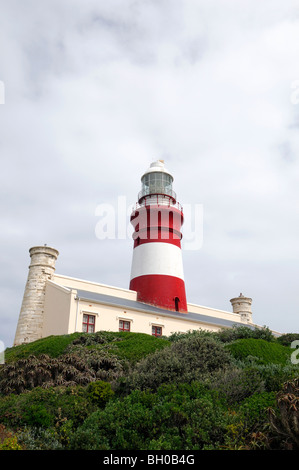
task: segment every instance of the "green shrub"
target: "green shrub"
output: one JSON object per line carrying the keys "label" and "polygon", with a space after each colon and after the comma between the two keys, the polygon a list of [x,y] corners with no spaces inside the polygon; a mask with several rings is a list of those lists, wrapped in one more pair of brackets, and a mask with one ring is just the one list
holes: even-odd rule
{"label": "green shrub", "polygon": [[239,403],[246,398],[254,394],[263,392],[265,389],[264,383],[258,371],[252,367],[247,367],[243,369],[232,367],[222,371],[222,370],[212,376],[210,387],[225,397],[229,405]]}
{"label": "green shrub", "polygon": [[128,360],[131,364],[135,364],[136,362],[157,351],[163,350],[165,347],[169,346],[169,340],[165,338],[161,338],[146,334],[140,333],[123,332],[119,332],[119,337],[121,340],[114,343],[111,350],[115,355],[121,359]]}
{"label": "green shrub", "polygon": [[12,347],[5,350],[5,359],[6,363],[12,362],[26,358],[31,355],[37,356],[42,355],[46,355],[52,358],[56,358],[66,353],[72,345],[79,345],[87,347],[102,347],[106,351],[110,351],[120,359],[126,359],[135,362],[158,349],[161,349],[169,344],[168,338],[157,338],[143,333],[99,331],[95,333],[75,333],[67,335],[60,335],[43,338],[30,343]]}
{"label": "green shrub", "polygon": [[167,338],[169,342],[174,342],[179,341],[183,339],[189,338],[193,336],[202,337],[206,337],[214,339],[215,341],[219,340],[219,338],[217,332],[213,332],[208,330],[189,330],[189,331],[182,333],[177,332],[173,333]]}
{"label": "green shrub", "polygon": [[37,356],[42,354],[47,355],[54,358],[59,356],[64,353],[68,345],[73,342],[74,339],[80,335],[80,333],[72,333],[74,334],[55,336],[51,336],[37,340],[33,342],[12,347],[5,350],[5,359],[6,363],[26,358],[31,355]]}
{"label": "green shrub", "polygon": [[276,396],[274,392],[263,392],[261,393],[255,393],[244,400],[238,409],[239,413],[243,416],[243,420],[248,431],[249,432],[257,431],[261,430],[266,423],[268,423],[268,408],[275,408]]}
{"label": "green shrub", "polygon": [[18,441],[18,438],[16,434],[15,434],[10,430],[6,429],[4,425],[0,423],[0,450],[22,450],[22,448]]}
{"label": "green shrub", "polygon": [[50,414],[43,404],[39,403],[35,403],[26,408],[23,413],[23,421],[29,426],[36,427],[40,427],[47,428],[53,426],[54,422],[54,416]]}
{"label": "green shrub", "polygon": [[[293,350],[285,345],[297,338],[287,335],[278,339],[272,337],[267,329],[253,330],[245,326],[219,332],[197,331],[172,335],[168,339],[127,332],[100,332],[93,334],[79,334],[45,338],[10,352],[10,361],[0,369],[0,390],[8,395],[0,395],[0,420],[5,429],[12,429],[11,434],[0,435],[0,449],[20,448],[28,450],[64,449],[143,450],[174,450],[267,448],[286,448],[290,440],[270,430],[266,412],[270,406],[274,411],[273,422],[282,433],[293,420],[292,405],[297,405],[298,397],[293,398],[291,406],[287,409],[287,394],[281,395],[280,409],[276,406],[275,394],[282,389],[285,382],[298,377],[298,365],[291,364],[290,360]],[[32,356],[37,345],[38,355]],[[46,351],[50,352],[48,356],[42,355]]]}
{"label": "green shrub", "polygon": [[56,428],[48,428],[46,429],[38,427],[33,428],[31,427],[26,427],[18,432],[18,440],[23,450],[64,450],[65,446],[60,440]]}
{"label": "green shrub", "polygon": [[83,424],[75,432],[70,441],[70,449],[95,450],[99,449],[140,450],[174,450],[216,448],[224,442],[224,435],[231,418],[217,394],[200,384],[194,382],[190,384],[171,384],[162,386],[155,392],[135,390],[125,398],[108,402],[105,409],[97,411],[88,417]]}
{"label": "green shrub", "polygon": [[93,349],[97,348],[121,360],[128,361],[133,364],[150,354],[169,345],[168,339],[155,337],[147,334],[127,332],[114,332],[100,331],[92,334],[82,334],[71,343],[68,349],[70,351],[77,350],[72,347],[79,345]]}
{"label": "green shrub", "polygon": [[121,386],[126,390],[139,389],[150,389],[155,390],[163,383],[179,382],[180,383],[185,382],[190,383],[191,381],[198,380],[206,374],[225,367],[230,363],[230,355],[219,342],[215,341],[213,338],[200,335],[190,335],[172,343],[167,347],[148,356],[137,364],[132,373],[121,382]]}
{"label": "green shrub", "polygon": [[18,441],[17,437],[15,434],[14,436],[6,438],[1,444],[0,442],[0,450],[22,450],[22,448]]}
{"label": "green shrub", "polygon": [[226,343],[234,341],[238,339],[246,339],[250,338],[257,339],[262,339],[271,342],[276,340],[276,339],[271,331],[268,327],[258,328],[252,328],[248,326],[241,326],[235,325],[231,328],[223,329],[216,333],[215,334],[222,342]]}
{"label": "green shrub", "polygon": [[291,355],[292,351],[291,349],[276,342],[271,342],[261,339],[248,338],[246,339],[239,339],[225,346],[230,353],[237,359],[245,360],[248,358],[255,357],[258,363],[263,364],[273,363],[285,365],[290,364]]}
{"label": "green shrub", "polygon": [[73,345],[82,345],[86,346],[99,345],[106,345],[112,341],[115,341],[117,338],[117,333],[108,332],[102,331],[97,331],[99,332],[91,333],[81,333],[80,336],[76,337],[72,342]]}
{"label": "green shrub", "polygon": [[75,427],[82,423],[87,416],[98,407],[88,399],[87,390],[83,387],[78,386],[76,387],[60,387],[45,389],[38,387],[28,392],[17,395],[13,394],[0,398],[0,410],[1,422],[8,426],[15,428],[27,426],[32,426],[48,428],[55,424],[65,421],[71,421],[73,426]]}
{"label": "green shrub", "polygon": [[286,333],[288,334],[284,334],[277,338],[277,341],[282,345],[291,347],[291,343],[294,341],[299,340],[299,333]]}
{"label": "green shrub", "polygon": [[232,409],[229,408],[227,411],[231,418],[230,422],[228,422],[224,438],[224,445],[221,446],[222,449],[231,450],[242,450],[265,449],[267,439],[266,434],[269,428],[268,421],[268,408],[274,404],[275,400],[275,394],[273,393],[261,392],[263,393],[256,393],[244,399],[240,406],[234,405]]}
{"label": "green shrub", "polygon": [[109,400],[113,397],[114,393],[114,392],[111,388],[111,384],[101,381],[97,381],[89,384],[87,388],[87,395],[89,399],[100,407],[104,407]]}
{"label": "green shrub", "polygon": [[298,365],[294,365],[270,364],[258,364],[251,366],[256,369],[260,376],[263,381],[266,392],[276,392],[280,391],[282,387],[285,382],[291,380],[297,376],[299,370]]}

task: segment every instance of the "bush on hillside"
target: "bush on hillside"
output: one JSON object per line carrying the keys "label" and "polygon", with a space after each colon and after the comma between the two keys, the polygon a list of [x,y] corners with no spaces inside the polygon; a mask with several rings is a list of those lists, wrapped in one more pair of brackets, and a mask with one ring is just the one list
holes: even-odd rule
{"label": "bush on hillside", "polygon": [[168,339],[156,337],[147,334],[127,332],[117,332],[99,331],[95,333],[76,333],[65,335],[51,336],[37,340],[31,343],[19,345],[5,350],[5,359],[6,363],[15,362],[20,359],[24,359],[31,355],[38,356],[45,354],[53,358],[56,358],[64,354],[69,354],[76,350],[76,346],[92,349],[98,349],[110,353],[118,358],[134,363],[156,350],[163,348],[169,344]]}
{"label": "bush on hillside", "polygon": [[69,421],[75,427],[82,423],[89,414],[97,409],[97,407],[89,393],[88,388],[80,386],[74,386],[72,387],[63,387],[43,388],[37,387],[30,391],[27,391],[19,395],[11,394],[0,399],[0,411],[1,421],[4,425],[16,428],[27,426],[48,428],[60,422]]}
{"label": "bush on hillside", "polygon": [[[293,350],[285,346],[293,336],[272,340],[264,330],[265,338],[252,337],[255,331],[245,326],[219,332],[193,331],[182,334],[174,334],[169,338],[160,338],[129,332],[100,332],[93,334],[77,334],[46,338],[9,352],[9,361],[0,367],[0,410],[1,422],[5,429],[4,449],[20,447],[25,450],[84,449],[184,450],[188,449],[286,449],[297,445],[288,431],[295,423],[294,407],[298,410],[298,365],[292,364],[290,360]],[[275,415],[274,425],[278,429],[271,428],[267,410],[270,405]],[[284,391],[283,383],[297,378],[297,386]],[[44,356],[42,351],[48,351],[50,355]],[[278,404],[276,396],[283,398]]]}
{"label": "bush on hillside", "polygon": [[120,332],[112,332],[101,331],[94,333],[82,334],[72,342],[68,349],[73,349],[72,346],[81,345],[91,347],[95,347],[110,352],[120,359],[127,360],[132,363],[134,363],[149,354],[163,348],[169,344],[168,339],[155,337],[144,333]]}
{"label": "bush on hillside", "polygon": [[256,393],[261,393],[265,391],[265,385],[260,375],[256,369],[252,367],[247,367],[243,369],[233,367],[225,370],[221,370],[214,374],[210,383],[210,387],[225,397],[229,405],[239,403],[248,397]]}
{"label": "bush on hillside", "polygon": [[[298,376],[298,365],[286,364],[288,365],[270,363],[266,364],[256,364],[252,363],[251,367],[255,369],[258,374],[263,382],[264,383],[265,391],[270,392],[278,392],[282,389],[283,385],[286,381],[291,380]],[[244,366],[247,367],[247,365]]]}
{"label": "bush on hillside", "polygon": [[5,362],[8,363],[17,361],[17,360],[26,358],[31,355],[37,356],[42,355],[46,355],[52,358],[56,358],[65,353],[67,346],[75,340],[81,333],[72,333],[74,334],[65,335],[49,336],[45,338],[42,338],[33,342],[12,347],[5,350]]}
{"label": "bush on hillside", "polygon": [[141,390],[148,389],[156,390],[161,384],[165,384],[173,382],[184,382],[189,383],[194,380],[198,380],[205,375],[217,370],[224,368],[230,364],[231,360],[229,353],[224,348],[224,347],[212,338],[198,334],[189,336],[174,342],[169,346],[148,356],[144,359],[137,363],[132,373],[121,382],[125,390],[131,390],[136,388]]}
{"label": "bush on hillside", "polygon": [[113,397],[114,393],[114,392],[111,387],[111,384],[108,383],[103,381],[97,381],[89,384],[87,388],[87,395],[90,400],[94,403],[101,408],[105,406],[108,401]]}
{"label": "bush on hillside", "polygon": [[258,328],[251,328],[247,326],[241,326],[235,325],[231,328],[223,329],[214,334],[224,343],[228,343],[240,339],[246,339],[250,338],[257,339],[262,339],[270,342],[275,341],[275,337],[271,331],[268,327]]}
{"label": "bush on hillside", "polygon": [[22,448],[18,442],[17,436],[11,431],[5,428],[4,424],[0,424],[0,450],[22,450]]}
{"label": "bush on hillside", "polygon": [[276,338],[268,327],[258,328],[252,328],[248,326],[235,324],[232,328],[224,328],[219,331],[215,332],[210,331],[206,330],[191,330],[185,333],[173,333],[168,339],[172,342],[195,335],[199,333],[203,336],[209,337],[219,341],[223,343],[229,343],[234,341],[238,339],[252,338],[257,339],[263,339],[266,341],[276,341]]}
{"label": "bush on hillside", "polygon": [[277,396],[277,402],[278,412],[276,412],[271,408],[269,412],[269,417],[272,430],[282,439],[282,446],[287,449],[299,450],[299,378],[286,382],[282,391]]}
{"label": "bush on hillside", "polygon": [[102,449],[141,450],[174,450],[214,448],[224,442],[224,437],[232,418],[214,392],[197,383],[190,384],[176,384],[163,385],[154,392],[135,390],[125,398],[108,403],[104,410],[99,410],[89,416],[73,435],[70,442],[70,449],[98,450]]}
{"label": "bush on hillside", "polygon": [[128,364],[124,361],[121,360],[116,356],[106,349],[98,348],[92,348],[86,347],[81,344],[77,346],[69,346],[68,349],[71,353],[73,355],[80,358],[92,372],[95,380],[102,380],[108,382],[112,382],[122,375],[123,371],[128,368]]}
{"label": "bush on hillside", "polygon": [[36,450],[40,451],[55,450],[65,450],[65,443],[61,441],[57,429],[53,428],[33,427],[26,427],[19,431],[17,436],[19,445],[21,446],[22,450]]}
{"label": "bush on hillside", "polygon": [[206,330],[190,330],[188,331],[183,333],[177,332],[173,333],[167,338],[170,342],[174,342],[194,336],[199,337],[197,336],[211,338],[215,341],[219,340],[217,333],[212,331]]}
{"label": "bush on hillside", "polygon": [[96,380],[101,380],[112,382],[122,375],[124,369],[128,367],[126,363],[118,358],[106,349],[100,348],[90,348],[81,344],[80,337],[75,342],[79,342],[79,345],[69,344],[65,349],[69,352],[58,357],[53,357],[43,354],[37,356],[33,355],[3,365],[0,370],[0,393],[4,394],[15,393],[20,393],[38,386],[46,387],[59,386],[85,385]]}
{"label": "bush on hillside", "polygon": [[297,333],[286,333],[288,334],[284,334],[277,338],[277,341],[282,345],[291,347],[291,343],[294,341],[299,340],[299,334]]}
{"label": "bush on hillside", "polygon": [[262,364],[267,364],[271,363],[284,365],[291,364],[290,360],[292,351],[291,349],[276,342],[271,342],[261,339],[248,338],[246,339],[239,339],[233,342],[226,345],[227,350],[237,359],[244,360],[248,359],[252,360],[254,358],[257,363]]}
{"label": "bush on hillside", "polygon": [[254,393],[250,396],[243,400],[238,410],[243,420],[245,426],[249,432],[259,431],[268,424],[268,410],[270,406],[274,410],[276,407],[276,396],[274,392],[266,392],[262,392]]}
{"label": "bush on hillside", "polygon": [[95,380],[95,374],[82,359],[74,355],[65,355],[58,358],[52,358],[46,355],[41,355],[38,357],[32,355],[27,358],[18,360],[17,362],[5,364],[1,369],[0,374],[0,393],[5,394],[15,393],[19,394],[29,389],[40,386],[47,387],[61,385],[72,385],[79,384],[83,385]]}

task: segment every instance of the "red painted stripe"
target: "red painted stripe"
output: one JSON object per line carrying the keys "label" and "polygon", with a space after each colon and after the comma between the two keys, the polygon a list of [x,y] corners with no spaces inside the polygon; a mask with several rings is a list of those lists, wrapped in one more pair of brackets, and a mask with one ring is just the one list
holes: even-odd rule
{"label": "red painted stripe", "polygon": [[147,229],[148,227],[157,226],[162,226],[171,228],[179,232],[184,221],[182,212],[174,207],[162,206],[164,205],[156,206],[151,205],[149,206],[141,206],[131,214],[131,222],[135,230]]}
{"label": "red painted stripe", "polygon": [[154,275],[146,275],[137,277],[131,280],[130,285],[131,290],[137,291],[137,300],[151,305],[173,311],[176,311],[176,298],[178,298],[178,311],[182,313],[187,313],[187,305],[185,289],[185,284],[183,280],[173,276],[163,275]]}
{"label": "red painted stripe", "polygon": [[166,230],[150,229],[145,232],[134,232],[133,236],[134,242],[134,248],[140,245],[145,243],[160,242],[170,243],[180,248],[181,248],[181,241],[182,235]]}
{"label": "red painted stripe", "polygon": [[135,230],[133,234],[134,244],[134,248],[139,245],[145,243],[158,241],[161,242],[171,243],[179,247],[181,246],[180,241],[182,237],[181,231],[181,227],[183,223],[183,213],[178,209],[172,206],[156,205],[152,205],[148,206],[142,206],[137,210],[133,211],[131,218],[131,222]]}

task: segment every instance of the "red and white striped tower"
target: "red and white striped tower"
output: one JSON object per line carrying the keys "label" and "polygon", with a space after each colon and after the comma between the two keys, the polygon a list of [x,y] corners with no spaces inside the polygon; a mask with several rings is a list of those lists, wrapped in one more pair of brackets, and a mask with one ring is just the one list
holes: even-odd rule
{"label": "red and white striped tower", "polygon": [[187,306],[181,248],[181,227],[183,223],[183,213],[182,208],[176,200],[176,195],[172,188],[173,176],[165,169],[163,159],[154,162],[141,178],[142,188],[138,196],[138,202],[131,216],[131,222],[134,228],[133,238],[134,245],[130,284],[130,289],[137,292],[137,300],[149,304],[165,309],[187,313]]}

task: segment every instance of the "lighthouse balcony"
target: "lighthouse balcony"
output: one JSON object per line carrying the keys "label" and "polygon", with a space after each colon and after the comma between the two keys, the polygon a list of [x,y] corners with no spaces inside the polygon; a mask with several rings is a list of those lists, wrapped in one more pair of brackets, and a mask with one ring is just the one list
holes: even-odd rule
{"label": "lighthouse balcony", "polygon": [[[175,208],[182,212],[183,212],[183,208],[180,203],[176,202],[175,198],[171,197],[170,195],[160,194],[150,194],[148,195],[144,195],[138,198],[138,202],[139,201],[136,205],[135,210],[141,207],[153,205],[158,206],[166,206]],[[139,193],[139,197],[140,195],[142,193]]]}

